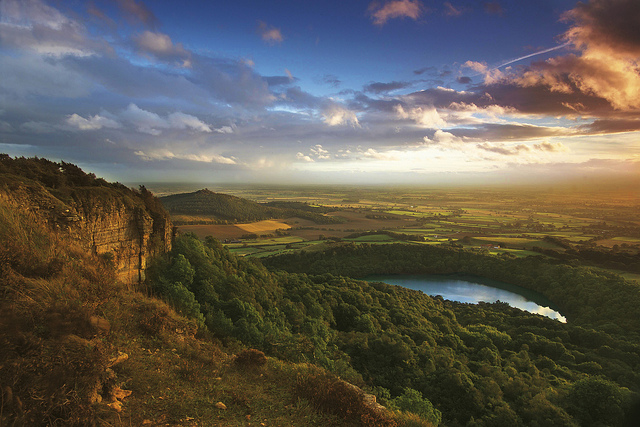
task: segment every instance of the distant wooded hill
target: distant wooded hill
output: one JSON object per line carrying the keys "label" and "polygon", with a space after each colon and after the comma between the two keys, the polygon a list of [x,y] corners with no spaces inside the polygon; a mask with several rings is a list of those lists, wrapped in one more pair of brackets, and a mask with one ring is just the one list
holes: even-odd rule
{"label": "distant wooded hill", "polygon": [[[320,224],[332,224],[345,222],[344,218],[324,215],[329,211],[325,208],[311,206],[305,203],[297,202],[279,202],[259,203],[235,196],[213,192],[207,189],[203,189],[195,192],[178,194],[161,197],[161,201],[167,210],[174,215],[206,216],[221,222],[248,222],[279,218],[296,217],[310,220]],[[182,220],[175,223],[192,221]]]}

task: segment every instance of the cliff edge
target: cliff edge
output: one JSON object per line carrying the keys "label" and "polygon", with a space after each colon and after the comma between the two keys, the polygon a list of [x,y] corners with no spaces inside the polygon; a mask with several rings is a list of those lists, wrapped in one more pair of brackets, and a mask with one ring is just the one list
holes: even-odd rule
{"label": "cliff edge", "polygon": [[172,231],[173,227],[169,216],[158,199],[143,187],[136,191],[117,183],[111,183],[84,172],[78,166],[63,162],[59,163],[37,158],[12,158],[5,154],[0,154],[0,197],[20,210],[32,213],[34,220],[46,223],[53,228],[68,232],[83,249],[105,257],[113,263],[119,279],[129,285],[143,281],[147,260],[153,255],[171,250]]}

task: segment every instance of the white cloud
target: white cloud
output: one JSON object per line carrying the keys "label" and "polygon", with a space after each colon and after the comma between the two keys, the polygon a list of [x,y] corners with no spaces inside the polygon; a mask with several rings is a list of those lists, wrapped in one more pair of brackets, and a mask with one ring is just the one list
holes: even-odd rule
{"label": "white cloud", "polygon": [[169,160],[176,159],[187,160],[191,161],[209,163],[216,163],[233,165],[238,163],[234,159],[215,154],[198,154],[188,153],[190,154],[176,153],[167,149],[158,149],[144,152],[140,150],[133,153],[145,161]]}
{"label": "white cloud", "polygon": [[399,104],[394,107],[397,117],[401,119],[408,119],[412,120],[416,123],[432,129],[438,129],[446,126],[447,124],[445,120],[440,115],[435,107],[414,107],[407,111]]}
{"label": "white cloud", "polygon": [[324,149],[322,145],[318,144],[311,148],[310,150],[311,154],[320,160],[330,159],[330,155],[328,150]]}
{"label": "white cloud", "polygon": [[211,127],[194,116],[180,112],[175,112],[168,115],[166,120],[157,114],[140,108],[135,104],[131,103],[121,114],[122,117],[131,123],[137,128],[139,132],[147,133],[156,136],[161,134],[163,129],[190,129],[201,132],[212,133]]}
{"label": "white cloud", "polygon": [[385,152],[381,152],[372,148],[370,148],[364,151],[361,151],[361,155],[367,158],[378,160],[391,161],[398,161],[402,158],[397,154],[402,153],[396,150],[392,150]]}
{"label": "white cloud", "polygon": [[452,146],[463,144],[466,142],[464,138],[457,137],[451,133],[443,131],[439,129],[436,130],[432,139],[431,139],[426,136],[423,139],[425,144],[429,145],[433,145]]}
{"label": "white cloud", "polygon": [[76,127],[81,130],[96,130],[100,129],[104,127],[109,128],[121,128],[122,126],[116,121],[112,119],[98,115],[91,116],[87,119],[84,118],[75,113],[67,117],[66,122],[70,125]]}
{"label": "white cloud", "polygon": [[190,68],[192,65],[191,53],[185,49],[181,43],[174,44],[168,35],[158,32],[145,31],[134,38],[138,47],[143,53],[147,53],[161,60],[178,63],[181,67]]}
{"label": "white cloud", "polygon": [[314,161],[310,156],[306,155],[305,156],[302,152],[298,152],[296,155],[296,158],[305,162],[314,162]]}
{"label": "white cloud", "polygon": [[223,127],[213,129],[215,132],[225,134],[230,134],[234,132],[234,128],[231,126],[221,126]]}
{"label": "white cloud", "polygon": [[141,109],[135,104],[131,103],[121,115],[137,127],[138,131],[156,136],[162,133],[160,129],[165,129],[169,127],[168,123],[155,113]]}
{"label": "white cloud", "polygon": [[381,5],[377,2],[372,2],[369,7],[369,12],[375,25],[383,26],[389,19],[406,17],[417,20],[425,9],[422,3],[417,0],[393,0]]}
{"label": "white cloud", "polygon": [[499,81],[506,76],[497,68],[490,68],[484,63],[477,62],[473,61],[466,61],[463,66],[471,69],[484,76],[484,83],[488,85],[495,83]]}
{"label": "white cloud", "polygon": [[355,112],[349,110],[343,107],[336,104],[330,104],[328,107],[324,108],[322,114],[324,118],[324,121],[327,125],[332,126],[344,125],[347,124],[353,127],[360,127],[358,119]]}
{"label": "white cloud", "polygon": [[211,133],[212,129],[206,124],[197,118],[197,117],[179,112],[175,112],[168,115],[168,122],[172,128],[179,129],[191,128],[191,129],[202,132]]}

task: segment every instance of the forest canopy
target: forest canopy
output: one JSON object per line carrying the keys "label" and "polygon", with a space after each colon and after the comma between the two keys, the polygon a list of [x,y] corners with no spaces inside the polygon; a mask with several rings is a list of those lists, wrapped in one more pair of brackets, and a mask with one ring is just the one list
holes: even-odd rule
{"label": "forest canopy", "polygon": [[[234,257],[212,237],[203,242],[188,234],[178,237],[170,254],[156,260],[148,275],[151,288],[220,339],[238,341],[284,359],[314,363],[374,392],[388,405],[399,405],[417,395],[430,404],[446,425],[621,425],[640,388],[640,346],[637,339],[637,296],[621,278],[535,259],[518,260],[484,257],[451,248],[407,247],[403,245],[340,245],[326,252],[300,253],[267,259],[268,271],[260,262]],[[570,318],[568,325],[512,308],[504,304],[461,304],[430,297],[423,293],[381,283],[369,283],[346,277],[377,273],[455,272],[484,275],[538,289],[558,303]],[[600,307],[580,308],[584,297],[604,281],[607,287],[626,294],[600,301],[618,305],[617,310],[626,310],[607,322]],[[606,399],[607,407],[593,406],[582,398],[586,389],[594,391],[593,399]],[[617,327],[618,320],[627,330]]]}

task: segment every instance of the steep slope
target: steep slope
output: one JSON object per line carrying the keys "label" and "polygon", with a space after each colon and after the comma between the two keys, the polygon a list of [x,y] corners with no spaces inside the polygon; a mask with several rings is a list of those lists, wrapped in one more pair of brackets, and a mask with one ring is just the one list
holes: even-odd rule
{"label": "steep slope", "polygon": [[76,166],[65,162],[57,163],[42,159],[11,158],[0,154],[0,196],[20,209],[35,213],[34,220],[49,224],[52,228],[63,230],[76,239],[80,246],[111,261],[114,265],[119,279],[128,284],[143,281],[147,260],[154,255],[171,249],[172,221],[158,201],[144,188],[137,192],[119,184],[111,184],[90,174],[86,174]]}

